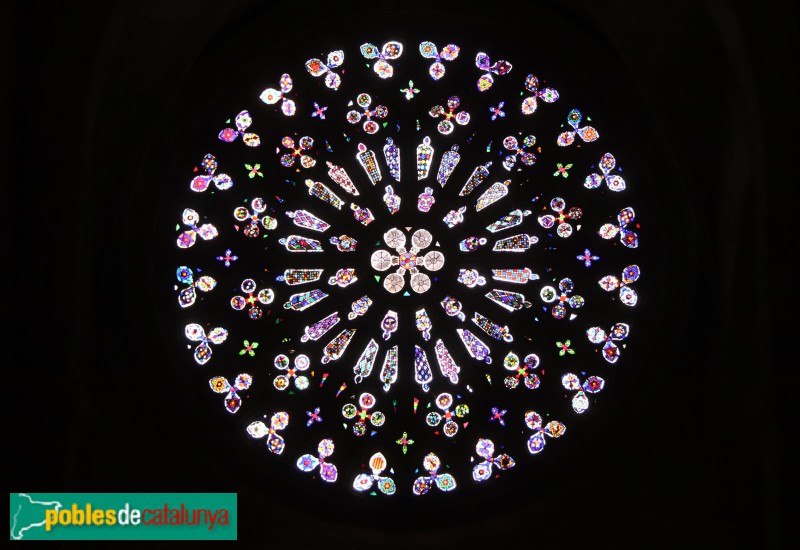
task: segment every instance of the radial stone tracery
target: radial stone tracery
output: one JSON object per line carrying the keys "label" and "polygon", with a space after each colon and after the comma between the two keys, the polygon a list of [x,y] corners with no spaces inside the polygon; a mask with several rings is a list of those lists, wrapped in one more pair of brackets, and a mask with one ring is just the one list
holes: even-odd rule
{"label": "radial stone tracery", "polygon": [[187,185],[175,213],[178,323],[205,390],[224,395],[222,407],[272,467],[293,469],[299,482],[344,488],[357,493],[420,497],[432,491],[460,494],[533,465],[548,442],[563,436],[573,416],[591,410],[623,355],[637,303],[639,224],[628,195],[636,183],[624,179],[616,158],[601,146],[605,132],[573,105],[563,106],[566,97],[526,70],[525,59],[503,60],[490,53],[426,41],[411,45],[393,41],[343,49],[270,68],[258,98],[242,97],[243,109],[209,133],[208,154],[187,164]]}

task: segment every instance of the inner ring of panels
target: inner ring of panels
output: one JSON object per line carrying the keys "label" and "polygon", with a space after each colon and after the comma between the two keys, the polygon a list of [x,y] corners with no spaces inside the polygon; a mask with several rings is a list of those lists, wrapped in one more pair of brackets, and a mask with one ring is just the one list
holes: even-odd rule
{"label": "inner ring of panels", "polygon": [[175,210],[176,305],[189,377],[243,438],[242,452],[261,453],[267,466],[294,472],[298,484],[312,484],[376,496],[468,491],[535,465],[540,452],[562,452],[572,423],[598,409],[624,358],[637,301],[639,226],[629,195],[636,183],[623,177],[623,153],[604,147],[605,125],[581,110],[580,100],[557,88],[556,75],[541,75],[520,52],[466,50],[457,44],[388,41],[308,54],[308,60],[267,68],[259,97],[246,97],[209,130],[197,159],[187,159],[184,189]]}

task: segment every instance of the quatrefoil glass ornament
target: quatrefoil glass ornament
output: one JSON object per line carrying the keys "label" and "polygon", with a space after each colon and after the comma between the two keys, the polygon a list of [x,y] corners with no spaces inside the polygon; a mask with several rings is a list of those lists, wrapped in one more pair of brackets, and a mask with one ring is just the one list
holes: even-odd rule
{"label": "quatrefoil glass ornament", "polygon": [[274,358],[274,365],[276,369],[286,374],[277,375],[273,380],[273,384],[275,388],[281,391],[286,390],[292,383],[297,390],[304,390],[308,388],[310,383],[308,377],[304,374],[310,367],[311,361],[307,355],[301,354],[294,358],[293,365],[289,357],[283,354],[280,354]]}
{"label": "quatrefoil glass ornament", "polygon": [[461,403],[456,405],[451,393],[441,393],[434,401],[435,405],[442,412],[434,411],[427,414],[425,420],[427,425],[431,427],[437,427],[441,424],[443,434],[448,437],[454,437],[458,432],[459,428],[458,421],[463,418],[469,413],[469,409],[468,405]]}
{"label": "quatrefoil glass ornament", "polygon": [[391,293],[398,293],[404,289],[406,283],[405,276],[409,274],[409,285],[414,292],[421,294],[430,289],[432,285],[430,275],[420,271],[420,267],[430,271],[439,271],[443,266],[445,261],[444,256],[440,251],[435,250],[429,251],[423,255],[421,251],[431,245],[433,239],[431,234],[427,230],[421,229],[415,231],[411,237],[412,245],[407,250],[405,233],[400,228],[392,228],[384,234],[383,238],[386,245],[394,249],[394,254],[383,249],[376,250],[371,256],[371,264],[374,270],[381,272],[389,270],[393,267],[397,268],[394,273],[389,274],[384,280],[384,288]]}

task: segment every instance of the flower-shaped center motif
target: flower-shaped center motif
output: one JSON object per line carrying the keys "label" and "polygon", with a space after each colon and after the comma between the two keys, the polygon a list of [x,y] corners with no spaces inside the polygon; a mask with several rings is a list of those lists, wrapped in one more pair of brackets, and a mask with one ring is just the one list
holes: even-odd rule
{"label": "flower-shaped center motif", "polygon": [[391,293],[401,292],[405,285],[405,274],[410,273],[410,285],[413,291],[419,293],[425,293],[431,286],[431,280],[428,275],[419,271],[419,266],[431,271],[438,271],[444,264],[444,257],[442,253],[434,250],[421,255],[421,250],[429,247],[433,240],[431,233],[424,229],[418,229],[411,236],[412,247],[406,250],[406,235],[399,228],[393,228],[384,233],[384,241],[389,247],[393,248],[396,254],[380,249],[376,250],[372,255],[371,259],[372,267],[378,271],[386,271],[396,266],[398,270],[387,275],[383,281],[383,286]]}
{"label": "flower-shaped center motif", "polygon": [[404,269],[409,270],[416,267],[417,257],[413,252],[407,252],[399,255],[399,266]]}

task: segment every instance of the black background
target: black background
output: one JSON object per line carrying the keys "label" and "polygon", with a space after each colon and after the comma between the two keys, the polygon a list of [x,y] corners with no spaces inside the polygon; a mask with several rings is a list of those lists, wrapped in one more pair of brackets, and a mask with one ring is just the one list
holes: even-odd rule
{"label": "black background", "polygon": [[[598,542],[620,546],[780,547],[787,542],[785,528],[798,507],[790,493],[786,443],[793,382],[781,350],[791,347],[788,324],[774,316],[791,310],[788,295],[797,277],[780,266],[792,250],[779,243],[791,220],[792,124],[796,124],[797,28],[785,7],[768,3],[739,8],[727,2],[572,3],[564,8],[534,2],[478,9],[431,7],[426,25],[414,23],[419,9],[370,6],[335,11],[331,5],[182,2],[13,2],[2,6],[5,78],[7,151],[4,273],[7,277],[5,360],[8,491],[238,491],[240,539],[262,539],[269,547],[306,547],[327,542],[333,546],[482,543],[566,548]],[[223,435],[226,425],[183,384],[173,356],[173,330],[163,322],[158,249],[169,176],[184,159],[182,142],[205,129],[205,110],[228,97],[229,86],[253,82],[253,58],[267,64],[263,54],[348,40],[351,35],[389,37],[395,28],[449,38],[463,32],[505,52],[534,50],[568,90],[581,90],[626,138],[636,173],[648,174],[645,200],[651,205],[658,284],[652,284],[643,343],[629,355],[632,368],[595,423],[553,453],[526,491],[505,487],[473,502],[369,510],[362,500],[315,500],[247,456],[238,456]]]}

